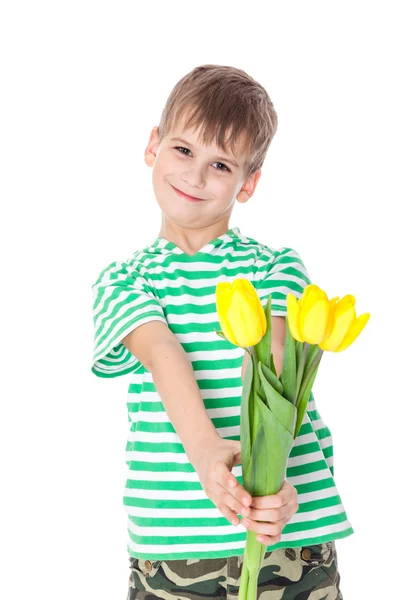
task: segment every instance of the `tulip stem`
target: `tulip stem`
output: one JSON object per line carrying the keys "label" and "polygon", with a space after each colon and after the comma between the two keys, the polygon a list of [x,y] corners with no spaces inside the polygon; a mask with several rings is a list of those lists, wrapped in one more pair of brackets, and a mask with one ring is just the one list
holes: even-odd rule
{"label": "tulip stem", "polygon": [[298,397],[301,399],[304,392],[310,380],[313,375],[315,370],[318,366],[324,352],[323,350],[319,349],[317,354],[316,355],[307,372],[303,382],[302,383]]}
{"label": "tulip stem", "polygon": [[244,554],[244,557],[240,579],[240,584],[238,600],[245,600],[247,599],[247,595],[249,578],[249,573],[247,565],[247,556],[248,555]]}
{"label": "tulip stem", "polygon": [[259,422],[258,413],[255,409],[255,395],[261,384],[260,380],[260,376],[258,370],[258,357],[254,346],[250,346],[249,348],[251,360],[253,361],[253,375],[252,388],[249,400],[250,404],[249,416],[250,426],[251,446],[252,448],[257,434],[258,426]]}
{"label": "tulip stem", "polygon": [[299,391],[302,381],[305,366],[308,352],[310,345],[308,342],[304,342],[301,356],[298,367],[297,374],[297,382],[296,389],[295,404],[296,408],[298,405],[298,401],[299,395]]}

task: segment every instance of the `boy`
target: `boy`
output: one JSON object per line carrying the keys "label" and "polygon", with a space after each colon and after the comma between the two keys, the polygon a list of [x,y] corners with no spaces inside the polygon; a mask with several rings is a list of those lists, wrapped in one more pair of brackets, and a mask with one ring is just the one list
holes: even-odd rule
{"label": "boy", "polygon": [[[125,453],[129,470],[123,502],[128,516],[128,548],[131,572],[128,599],[148,591],[150,598],[219,598],[238,594],[247,528],[257,532],[267,549],[259,578],[259,593],[279,590],[282,598],[341,598],[335,541],[353,533],[333,480],[333,452],[331,434],[318,413],[312,393],[304,420],[288,461],[286,481],[277,495],[254,498],[243,488],[240,449],[240,403],[247,352],[216,335],[214,329],[220,329],[215,302],[216,283],[246,277],[252,282],[264,307],[272,294],[272,349],[277,370],[281,374],[285,334],[286,294],[292,292],[298,299],[311,280],[299,255],[291,248],[274,249],[243,235],[238,227],[228,227],[235,200],[246,203],[255,191],[267,150],[277,129],[277,115],[265,89],[239,68],[203,64],[178,81],[166,103],[159,127],[153,127],[145,153],[146,164],[151,167],[154,192],[162,214],[161,231],[153,243],[124,260],[113,262],[101,272],[92,288],[95,341],[92,373],[105,378],[130,373],[128,416],[131,426]],[[239,522],[238,514],[248,518]]]}

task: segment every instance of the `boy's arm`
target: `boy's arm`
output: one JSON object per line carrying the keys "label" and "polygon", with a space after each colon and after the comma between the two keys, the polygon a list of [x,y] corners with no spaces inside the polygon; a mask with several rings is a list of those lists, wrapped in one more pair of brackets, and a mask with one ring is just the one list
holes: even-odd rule
{"label": "boy's arm", "polygon": [[[145,367],[153,375],[153,380],[169,418],[181,440],[190,462],[194,464],[204,445],[221,439],[207,412],[194,374],[192,365],[180,343],[176,337],[166,324],[159,321],[151,321],[138,327],[121,340],[128,349]],[[272,316],[272,350],[278,377],[281,374],[286,326],[284,317]],[[245,352],[242,368],[242,382],[249,354]]]}
{"label": "boy's arm", "polygon": [[190,462],[194,464],[205,445],[221,439],[207,412],[194,374],[192,365],[179,341],[170,329],[163,323],[159,321],[151,321],[140,326],[126,336],[122,341],[132,354],[138,358],[148,371],[152,373],[153,380],[169,418],[181,440]]}

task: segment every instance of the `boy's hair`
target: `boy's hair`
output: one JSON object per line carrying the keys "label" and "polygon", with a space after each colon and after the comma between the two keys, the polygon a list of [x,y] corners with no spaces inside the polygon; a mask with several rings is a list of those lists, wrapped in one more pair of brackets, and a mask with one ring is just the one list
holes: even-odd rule
{"label": "boy's hair", "polygon": [[[201,142],[208,146],[214,139],[217,146],[226,152],[228,145],[235,151],[236,141],[241,133],[245,133],[243,151],[247,157],[245,164],[245,180],[262,166],[268,148],[277,129],[277,114],[266,90],[243,70],[229,66],[206,64],[197,67],[179,80],[172,90],[163,109],[158,129],[160,142],[186,114],[184,128],[200,129]],[[226,140],[227,130],[231,131],[230,138]]]}

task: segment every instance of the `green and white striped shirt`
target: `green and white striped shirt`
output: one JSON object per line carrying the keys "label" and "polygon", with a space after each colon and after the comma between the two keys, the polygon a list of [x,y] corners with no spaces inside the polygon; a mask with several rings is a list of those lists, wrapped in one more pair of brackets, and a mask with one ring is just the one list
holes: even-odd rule
{"label": "green and white striped shirt", "polygon": [[[159,236],[153,244],[135,252],[125,261],[112,262],[99,275],[93,286],[94,351],[92,371],[96,376],[110,378],[130,373],[127,404],[129,430],[126,448],[127,476],[123,501],[128,523],[128,553],[137,558],[168,560],[227,557],[244,553],[246,530],[242,525],[234,526],[224,517],[205,493],[157,393],[151,374],[121,342],[128,333],[146,322],[157,320],[164,322],[177,337],[189,357],[207,411],[220,436],[227,439],[240,440],[240,409],[242,390],[241,368],[245,350],[230,343],[216,334],[214,329],[221,329],[216,309],[216,287],[218,282],[247,277],[256,289],[263,306],[272,294],[271,314],[286,316],[286,296],[290,292],[299,298],[311,280],[297,251],[285,247],[275,250],[243,235],[237,226],[207,244],[191,257],[171,241]],[[297,488],[299,509],[282,531],[280,542],[267,548],[299,547],[346,537],[355,532],[348,520],[334,481],[332,434],[318,413],[312,392],[301,428],[292,448],[287,465],[286,480]],[[243,486],[241,464],[232,468],[233,474]]]}

